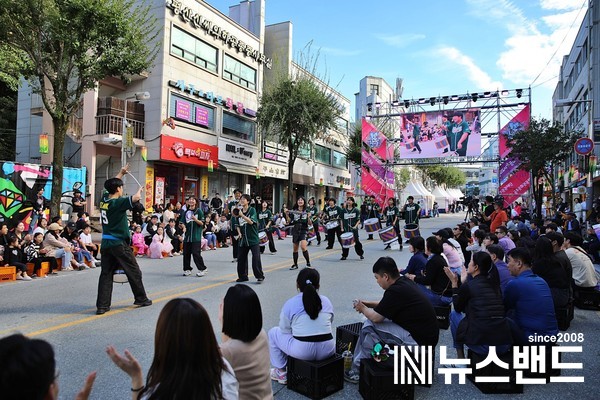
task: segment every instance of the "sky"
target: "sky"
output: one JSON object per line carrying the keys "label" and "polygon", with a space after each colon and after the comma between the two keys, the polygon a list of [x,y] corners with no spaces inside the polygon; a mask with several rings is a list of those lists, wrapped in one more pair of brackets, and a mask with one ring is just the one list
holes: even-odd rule
{"label": "sky", "polygon": [[[404,85],[403,99],[421,98],[507,89],[532,88],[532,110],[535,117],[552,118],[552,95],[557,83],[560,66],[563,56],[569,53],[587,9],[587,0],[425,0],[419,1],[397,0],[300,0],[266,0],[266,25],[290,20],[293,24],[293,49],[295,57],[309,42],[313,52],[319,49],[321,73],[327,76],[331,85],[354,103],[354,95],[359,89],[359,81],[365,76],[380,76],[395,88],[396,78],[403,78]],[[239,3],[235,0],[206,0],[215,8],[227,15],[229,6]]]}

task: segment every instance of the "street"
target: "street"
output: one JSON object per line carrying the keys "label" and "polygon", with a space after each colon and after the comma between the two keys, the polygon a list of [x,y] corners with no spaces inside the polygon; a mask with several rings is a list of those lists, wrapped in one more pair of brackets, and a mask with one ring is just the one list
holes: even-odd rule
{"label": "street", "polygon": [[[60,376],[60,399],[73,399],[90,371],[97,371],[97,378],[91,395],[91,399],[125,399],[131,396],[129,378],[109,360],[104,350],[112,343],[121,353],[126,347],[137,357],[146,373],[152,359],[154,332],[158,314],[166,302],[176,297],[190,297],[201,303],[209,312],[217,337],[220,342],[220,325],[217,318],[220,302],[227,289],[237,277],[231,248],[202,252],[209,272],[205,277],[182,276],[182,257],[157,260],[138,258],[147,292],[154,303],[151,307],[135,308],[129,285],[114,284],[111,311],[97,317],[95,305],[99,268],[78,272],[61,272],[57,275],[28,282],[19,281],[0,284],[0,337],[17,332],[47,340],[55,349]],[[339,261],[341,250],[337,241],[333,250],[325,250],[326,245],[316,246],[316,240],[309,248],[311,263],[321,274],[321,294],[330,298],[335,308],[335,326],[361,321],[363,317],[352,310],[352,299],[378,300],[384,295],[371,274],[371,266],[380,256],[393,256],[400,267],[405,267],[410,255],[406,244],[403,251],[386,250],[377,236],[373,241],[366,241],[366,231],[360,230],[361,240],[365,248],[365,259],[361,261],[352,248],[347,261]],[[600,384],[596,376],[600,368],[600,342],[597,338],[600,312],[575,309],[575,317],[568,332],[584,334],[583,353],[563,354],[563,362],[583,362],[583,371],[563,370],[562,375],[585,376],[585,383],[555,383],[525,387],[521,399],[597,399]],[[251,275],[249,284],[257,293],[262,303],[265,331],[278,324],[280,311],[284,302],[296,293],[295,279],[299,271],[291,271],[291,241],[289,237],[275,242],[278,252],[272,255],[266,250],[262,257],[266,280],[260,285]],[[471,382],[459,386],[455,377],[452,385],[445,385],[443,377],[434,371],[434,383],[431,388],[415,387],[415,399],[448,398],[472,399],[485,397]],[[465,217],[462,213],[421,220],[421,234],[426,237],[440,227],[451,227]],[[345,382],[343,390],[333,395],[331,399],[359,399],[358,386]],[[292,392],[282,385],[273,383],[275,399],[299,399],[305,397]],[[451,346],[452,338],[449,330],[441,330],[439,345]],[[495,398],[511,398],[515,395],[495,395]],[[439,346],[435,366],[439,366]],[[449,349],[449,355],[455,357],[454,349]],[[300,257],[300,269],[305,261]]]}

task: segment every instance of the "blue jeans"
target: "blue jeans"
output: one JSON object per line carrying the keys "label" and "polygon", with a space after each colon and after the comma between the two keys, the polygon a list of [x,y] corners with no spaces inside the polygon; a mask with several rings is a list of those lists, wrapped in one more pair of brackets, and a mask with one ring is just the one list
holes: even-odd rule
{"label": "blue jeans", "polygon": [[63,249],[57,249],[54,256],[56,259],[61,258],[62,260],[62,268],[66,268],[70,267],[70,263],[73,255],[71,252],[67,252]]}
{"label": "blue jeans", "polygon": [[431,302],[434,307],[446,306],[452,303],[452,297],[442,296],[433,292],[425,286],[420,284],[418,284],[428,298]]}
{"label": "blue jeans", "polygon": [[210,246],[216,247],[216,243],[217,239],[215,234],[211,232],[206,234],[205,235],[206,240],[207,238],[208,244]]}

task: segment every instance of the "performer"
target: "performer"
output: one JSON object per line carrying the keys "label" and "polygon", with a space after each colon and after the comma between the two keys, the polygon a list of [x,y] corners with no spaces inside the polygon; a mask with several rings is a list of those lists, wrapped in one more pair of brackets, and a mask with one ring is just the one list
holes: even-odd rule
{"label": "performer", "polygon": [[418,150],[418,151],[420,155],[422,151],[419,145],[419,141],[421,136],[421,126],[420,119],[418,115],[414,115],[412,121],[413,122],[407,120],[409,128],[413,127],[412,128],[413,131],[414,147],[411,152],[414,152]]}
{"label": "performer", "polygon": [[[321,235],[319,229],[319,213],[314,197],[311,197],[308,201],[307,213],[308,212],[314,228],[317,241],[317,245],[321,245]],[[311,244],[311,242],[308,242],[309,247]]]}
{"label": "performer", "polygon": [[303,255],[306,261],[306,267],[311,267],[308,250],[307,249],[307,242],[306,238],[307,234],[308,226],[310,222],[310,217],[306,206],[304,197],[300,196],[298,199],[291,212],[286,212],[286,218],[287,224],[293,226],[292,232],[293,254],[293,264],[290,268],[290,270],[298,269],[298,248],[301,247]]}
{"label": "performer", "polygon": [[325,249],[332,249],[334,242],[336,234],[340,241],[341,232],[341,228],[339,224],[341,216],[343,212],[342,208],[336,205],[336,200],[333,198],[328,198],[328,205],[325,209],[324,213],[328,223],[329,222],[337,221],[338,225],[334,228],[330,229],[327,229],[327,239],[328,245]]}
{"label": "performer", "polygon": [[234,199],[228,203],[225,211],[227,214],[230,221],[231,229],[231,241],[233,253],[233,263],[237,262],[239,249],[238,241],[236,233],[235,225],[237,224],[237,218],[232,214],[233,209],[237,208],[239,201],[241,197],[242,193],[239,189],[234,189]]}
{"label": "performer", "polygon": [[243,207],[239,210],[237,218],[236,229],[242,236],[238,239],[239,245],[239,249],[237,266],[238,278],[235,282],[243,282],[248,281],[248,253],[252,251],[252,269],[255,277],[260,284],[265,278],[262,268],[260,254],[258,234],[258,220],[256,211],[254,207],[249,207],[251,199],[250,195],[244,194],[240,198],[239,204]]}
{"label": "performer", "polygon": [[[269,208],[266,200],[262,200],[261,205],[261,210],[258,214],[259,227],[259,231],[265,231],[269,242],[269,248],[272,255],[277,252],[275,247],[273,238],[271,225],[273,224],[273,214]],[[262,254],[264,251],[266,246],[260,246],[260,253]]]}
{"label": "performer", "polygon": [[198,199],[194,196],[190,196],[187,200],[186,205],[183,206],[179,215],[179,222],[185,225],[185,232],[183,242],[183,264],[184,276],[190,276],[192,271],[191,262],[192,256],[198,271],[196,276],[200,277],[205,276],[207,272],[207,268],[204,263],[201,252],[204,224],[205,217],[200,207],[198,207]]}
{"label": "performer", "polygon": [[113,284],[113,273],[117,266],[124,270],[135,298],[134,304],[141,307],[150,306],[153,302],[147,297],[142,280],[142,274],[130,245],[130,233],[127,215],[127,210],[132,210],[134,203],[140,202],[142,187],[131,197],[122,197],[123,191],[123,183],[121,179],[127,172],[129,165],[127,164],[120,171],[115,178],[108,179],[104,184],[104,193],[99,206],[101,213],[102,228],[101,259],[101,272],[99,278],[97,300],[96,304],[97,308],[96,314],[101,315],[110,310]]}
{"label": "performer", "polygon": [[[415,203],[413,196],[408,196],[408,203],[404,205],[403,212],[404,217],[406,225],[410,224],[414,224],[418,225],[419,223],[420,208],[419,204]],[[401,238],[399,235],[399,240],[401,243]],[[407,239],[405,243],[410,242]]]}
{"label": "performer", "polygon": [[[384,209],[383,213],[386,218],[386,227],[393,226],[399,241],[400,249],[402,251],[402,237],[400,233],[399,225],[400,211],[396,205],[396,198],[388,198],[388,206]],[[385,248],[386,251],[391,248],[390,243]]]}
{"label": "performer", "polygon": [[[357,254],[362,261],[364,258],[364,252],[363,247],[359,240],[358,227],[360,224],[360,211],[357,207],[353,197],[347,197],[345,208],[342,213],[343,229],[344,232],[351,232],[354,237],[354,248]],[[349,248],[344,248],[342,245],[342,256],[340,260],[346,260],[349,253]]]}
{"label": "performer", "polygon": [[450,147],[450,150],[456,152],[458,156],[465,156],[466,154],[469,136],[471,134],[471,130],[468,123],[463,120],[463,114],[457,111],[452,118],[452,124],[448,135],[448,139]]}
{"label": "performer", "polygon": [[[367,214],[366,219],[368,219],[375,218],[380,219],[380,212],[381,208],[380,207],[375,200],[375,196],[371,195],[366,197],[366,203]],[[373,233],[369,233],[368,235],[368,239],[366,240],[373,240]]]}

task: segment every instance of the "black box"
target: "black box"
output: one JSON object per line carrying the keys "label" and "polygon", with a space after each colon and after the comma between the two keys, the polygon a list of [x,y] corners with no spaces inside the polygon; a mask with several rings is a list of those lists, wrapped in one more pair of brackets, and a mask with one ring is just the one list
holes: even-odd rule
{"label": "black box", "polygon": [[341,354],[348,349],[348,345],[352,343],[351,350],[354,353],[356,346],[363,324],[362,322],[355,323],[336,327],[336,353]]}
{"label": "black box", "polygon": [[414,385],[410,384],[406,385],[394,384],[394,370],[387,368],[381,368],[378,363],[371,359],[361,359],[360,370],[359,392],[365,400],[414,400]]}
{"label": "black box", "polygon": [[330,395],[342,389],[344,380],[343,375],[344,371],[343,358],[341,355],[337,354],[328,359],[320,361],[305,361],[296,359],[292,357],[288,357],[287,370],[287,383],[288,389],[304,395],[312,399],[321,399]]}
{"label": "black box", "polygon": [[558,325],[559,330],[564,331],[568,330],[570,326],[570,323],[573,318],[574,312],[574,307],[573,302],[569,302],[567,307],[561,308],[556,308],[555,313]]}
{"label": "black box", "polygon": [[590,310],[600,310],[600,291],[596,290],[586,290],[574,289],[574,300],[575,306],[581,309]]}
{"label": "black box", "polygon": [[451,309],[450,305],[446,306],[434,306],[434,307],[436,313],[439,330],[440,329],[448,330],[450,324],[450,320],[449,316]]}
{"label": "black box", "polygon": [[[467,375],[468,377],[481,392],[487,394],[514,393],[523,393],[523,384],[516,384],[516,372],[513,367],[513,360],[512,351],[498,356],[499,359],[509,365],[509,369],[507,370],[492,362],[484,368],[476,369],[476,364],[481,362],[486,359],[487,355],[481,355],[469,350],[468,354],[470,361],[470,367],[472,370],[472,374]],[[476,382],[475,377],[493,377],[506,376],[509,375],[509,382]]]}

